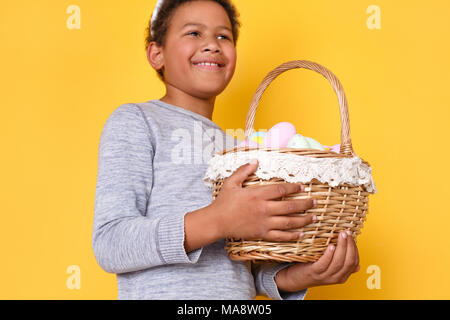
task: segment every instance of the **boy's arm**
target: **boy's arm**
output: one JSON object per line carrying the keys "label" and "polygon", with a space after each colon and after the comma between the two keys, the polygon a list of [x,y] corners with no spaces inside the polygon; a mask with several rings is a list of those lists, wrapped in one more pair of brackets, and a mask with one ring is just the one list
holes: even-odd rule
{"label": "boy's arm", "polygon": [[178,211],[156,217],[146,211],[153,183],[153,149],[150,139],[149,129],[141,109],[135,104],[125,104],[117,108],[107,120],[101,134],[99,149],[97,183],[96,187],[92,243],[95,256],[100,266],[106,271],[112,273],[122,273],[140,270],[159,265],[179,263],[196,263],[202,251],[202,246],[187,253],[184,247],[185,229],[185,213],[182,208]]}
{"label": "boy's arm", "polygon": [[302,290],[297,292],[284,292],[279,289],[275,280],[277,273],[283,269],[289,267],[292,263],[252,263],[252,272],[255,280],[255,284],[257,295],[264,295],[272,299],[279,300],[303,300],[306,294],[307,289]]}
{"label": "boy's arm", "polygon": [[186,252],[190,252],[196,250],[219,240],[223,238],[220,233],[219,228],[219,222],[214,214],[214,210],[211,205],[201,209],[187,213],[185,217],[185,236],[184,247]]}

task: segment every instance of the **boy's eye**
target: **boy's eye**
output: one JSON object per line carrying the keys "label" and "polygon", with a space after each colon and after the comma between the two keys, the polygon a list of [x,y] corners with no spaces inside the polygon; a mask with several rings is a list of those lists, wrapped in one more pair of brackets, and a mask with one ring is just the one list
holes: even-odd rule
{"label": "boy's eye", "polygon": [[[198,36],[199,33],[195,31],[191,31],[193,32],[189,32],[188,35],[195,34],[197,34]],[[224,38],[229,39],[229,37],[225,35],[220,35],[220,37],[226,37]]]}

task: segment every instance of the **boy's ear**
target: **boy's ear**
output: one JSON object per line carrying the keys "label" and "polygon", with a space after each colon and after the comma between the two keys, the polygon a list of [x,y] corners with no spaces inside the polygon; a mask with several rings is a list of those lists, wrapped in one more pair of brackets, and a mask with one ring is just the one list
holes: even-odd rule
{"label": "boy's ear", "polygon": [[152,67],[157,70],[161,69],[164,65],[164,58],[163,53],[161,48],[156,45],[156,42],[150,42],[150,43],[147,49],[147,58]]}

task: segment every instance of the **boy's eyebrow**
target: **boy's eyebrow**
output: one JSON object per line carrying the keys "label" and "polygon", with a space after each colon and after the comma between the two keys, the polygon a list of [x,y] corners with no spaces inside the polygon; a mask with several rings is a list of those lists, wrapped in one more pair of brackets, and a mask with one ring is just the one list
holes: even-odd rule
{"label": "boy's eyebrow", "polygon": [[[183,26],[182,27],[181,29],[183,29],[188,26],[192,26],[207,27],[204,24],[198,23],[189,22],[187,23]],[[217,26],[216,29],[226,29],[230,31],[230,32],[232,31],[229,27],[225,26],[221,25],[223,26]]]}

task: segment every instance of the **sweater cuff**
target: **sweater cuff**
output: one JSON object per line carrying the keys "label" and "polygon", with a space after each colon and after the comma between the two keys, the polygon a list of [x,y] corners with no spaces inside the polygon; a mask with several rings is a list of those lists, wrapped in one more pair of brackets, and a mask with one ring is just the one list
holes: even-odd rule
{"label": "sweater cuff", "polygon": [[187,253],[184,247],[185,234],[184,227],[184,219],[185,213],[177,213],[175,214],[165,215],[160,220],[157,233],[158,245],[158,251],[160,254],[163,261],[167,264],[184,263],[188,263],[192,264],[197,262],[203,250],[203,247],[199,248]]}
{"label": "sweater cuff", "polygon": [[280,300],[303,300],[306,294],[307,289],[295,292],[280,292],[276,284],[275,279],[276,274],[283,269],[291,265],[291,263],[281,263],[274,266],[267,268],[263,270],[262,279],[262,285],[268,297],[273,299]]}

